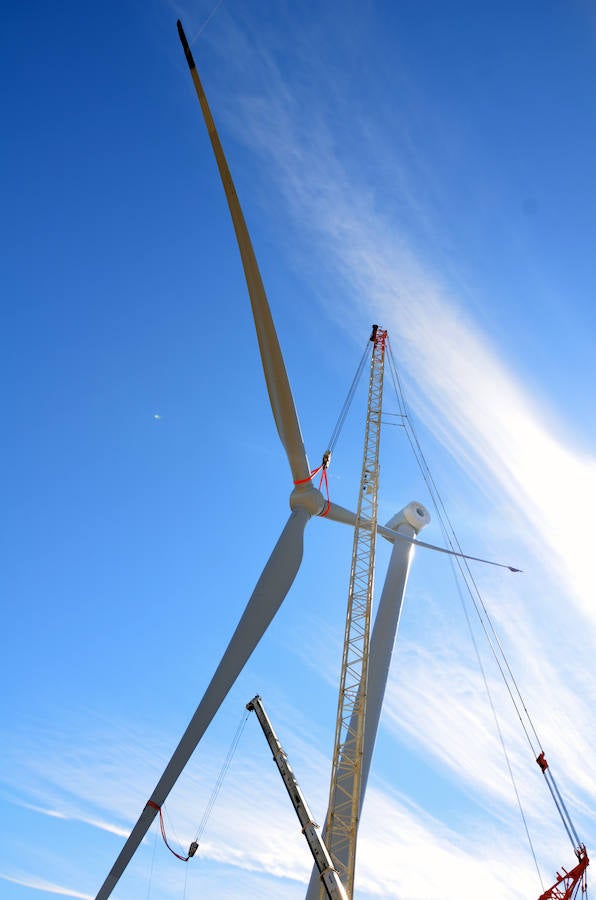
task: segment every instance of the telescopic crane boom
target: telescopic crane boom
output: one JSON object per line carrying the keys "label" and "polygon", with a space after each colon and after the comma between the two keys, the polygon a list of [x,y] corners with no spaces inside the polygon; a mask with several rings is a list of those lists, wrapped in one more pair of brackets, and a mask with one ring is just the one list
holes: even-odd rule
{"label": "telescopic crane boom", "polygon": [[282,747],[265,711],[261,698],[257,695],[245,707],[250,711],[254,711],[268,743],[301,825],[304,834],[320,874],[320,879],[329,900],[348,900],[348,896],[336,870],[334,869],[331,857],[314,821]]}

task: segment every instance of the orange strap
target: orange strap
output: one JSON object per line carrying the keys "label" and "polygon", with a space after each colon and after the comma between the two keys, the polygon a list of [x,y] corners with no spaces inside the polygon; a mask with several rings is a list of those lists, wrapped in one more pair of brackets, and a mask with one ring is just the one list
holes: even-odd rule
{"label": "orange strap", "polygon": [[311,471],[310,475],[306,478],[301,480],[294,480],[294,485],[301,485],[310,482],[314,476],[321,472],[318,488],[320,490],[324,482],[325,488],[327,504],[325,510],[319,514],[322,517],[327,516],[330,510],[330,502],[327,472],[325,465],[323,463]]}
{"label": "orange strap", "polygon": [[298,485],[307,483],[312,480],[313,477],[323,468],[322,464],[315,469],[311,471],[310,475],[306,478],[301,480],[295,480],[293,485]]}
{"label": "orange strap", "polygon": [[152,800],[148,800],[146,805],[158,811],[159,815],[161,833],[166,846],[175,857],[181,861],[186,862],[190,859],[190,856],[183,856],[175,851],[169,844],[166,836],[161,807],[156,804]]}

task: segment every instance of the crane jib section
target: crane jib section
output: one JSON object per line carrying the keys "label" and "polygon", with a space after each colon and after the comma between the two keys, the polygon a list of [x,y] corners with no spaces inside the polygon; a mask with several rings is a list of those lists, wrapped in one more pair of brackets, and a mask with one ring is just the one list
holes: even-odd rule
{"label": "crane jib section", "polygon": [[349,897],[353,897],[354,875],[362,774],[362,764],[371,616],[374,582],[374,570],[377,515],[379,459],[385,349],[388,333],[375,325],[371,335],[372,348],[363,457],[350,576],[330,793],[330,797],[325,832],[328,849],[345,886]]}

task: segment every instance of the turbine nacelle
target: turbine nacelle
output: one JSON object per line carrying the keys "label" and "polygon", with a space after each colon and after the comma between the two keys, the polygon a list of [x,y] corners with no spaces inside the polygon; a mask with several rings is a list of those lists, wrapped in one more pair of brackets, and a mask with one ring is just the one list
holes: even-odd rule
{"label": "turbine nacelle", "polygon": [[425,506],[421,503],[416,501],[412,501],[386,523],[385,528],[397,531],[400,526],[405,525],[411,526],[417,535],[431,521],[431,517]]}

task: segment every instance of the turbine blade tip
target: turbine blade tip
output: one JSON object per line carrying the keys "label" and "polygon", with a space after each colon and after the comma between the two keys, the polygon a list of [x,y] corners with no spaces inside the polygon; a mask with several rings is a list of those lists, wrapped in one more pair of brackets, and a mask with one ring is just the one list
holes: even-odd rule
{"label": "turbine blade tip", "polygon": [[180,18],[177,21],[177,28],[178,32],[189,67],[191,70],[195,68],[194,58],[193,58]]}

